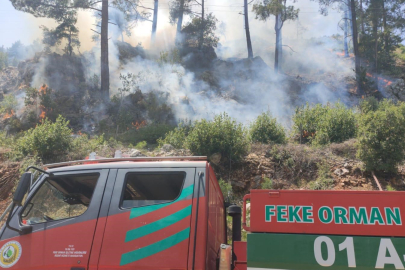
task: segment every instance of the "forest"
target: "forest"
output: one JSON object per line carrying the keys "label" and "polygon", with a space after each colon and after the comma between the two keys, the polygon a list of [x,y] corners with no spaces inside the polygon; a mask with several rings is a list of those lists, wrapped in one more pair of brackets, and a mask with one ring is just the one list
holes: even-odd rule
{"label": "forest", "polygon": [[[85,159],[92,151],[103,157],[113,157],[116,151],[131,157],[150,156],[203,155],[208,157],[219,176],[223,191],[231,197],[242,194],[251,188],[405,190],[405,10],[405,0],[325,0],[303,1],[271,0],[60,0],[8,0],[18,14],[27,14],[35,26],[40,19],[48,23],[36,26],[38,34],[29,45],[17,40],[8,46],[0,39],[0,184],[7,186],[0,194],[0,199],[6,199],[14,184],[11,175],[18,175],[26,165]],[[319,18],[319,29],[315,29],[308,21],[310,16]],[[315,32],[328,33],[321,36]]]}

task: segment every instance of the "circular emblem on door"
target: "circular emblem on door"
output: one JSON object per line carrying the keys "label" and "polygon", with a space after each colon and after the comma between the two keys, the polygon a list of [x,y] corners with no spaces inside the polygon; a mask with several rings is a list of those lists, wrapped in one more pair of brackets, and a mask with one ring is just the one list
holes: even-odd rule
{"label": "circular emblem on door", "polygon": [[8,268],[14,266],[19,260],[21,256],[22,252],[22,248],[19,242],[15,241],[10,241],[5,244],[4,244],[0,250],[0,266],[3,268]]}

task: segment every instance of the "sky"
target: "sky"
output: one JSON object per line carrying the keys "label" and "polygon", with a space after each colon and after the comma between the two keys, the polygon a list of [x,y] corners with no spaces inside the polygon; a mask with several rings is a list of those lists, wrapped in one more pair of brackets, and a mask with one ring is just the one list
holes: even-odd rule
{"label": "sky", "polygon": [[[13,42],[20,40],[23,44],[27,45],[31,43],[36,39],[40,39],[42,30],[40,28],[41,24],[50,27],[56,26],[53,20],[42,18],[35,18],[34,16],[14,9],[9,0],[0,0],[0,46],[10,47]],[[319,8],[317,2],[306,0],[302,0],[295,3],[291,2],[295,7],[300,8],[299,20],[294,22],[287,22],[284,27],[283,31],[284,37],[292,37],[297,36],[297,29],[298,34],[306,38],[330,35],[342,32],[337,25],[342,15],[337,9],[331,9],[328,16],[321,15],[318,10]],[[239,41],[245,38],[244,25],[243,16],[239,13],[243,12],[243,0],[206,0],[206,13],[212,12],[218,18],[219,22],[220,43],[227,44],[231,44]],[[163,43],[172,43],[176,27],[169,24],[169,0],[159,0],[158,35]],[[251,33],[253,42],[257,39],[266,40],[268,35],[272,37],[274,34],[274,18],[266,22],[256,20],[250,6],[249,16]],[[90,12],[80,11],[78,21],[80,33],[81,50],[88,50],[94,45],[90,38],[93,33],[91,29],[94,22]],[[134,45],[141,43],[147,48],[150,40],[151,23],[147,21],[138,24],[132,31],[132,35],[124,39]],[[143,0],[142,5],[149,7],[153,7],[153,0]]]}

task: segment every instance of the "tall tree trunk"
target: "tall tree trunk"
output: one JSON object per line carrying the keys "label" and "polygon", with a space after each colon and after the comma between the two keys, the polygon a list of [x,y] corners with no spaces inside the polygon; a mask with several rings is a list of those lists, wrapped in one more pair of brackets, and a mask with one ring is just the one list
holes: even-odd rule
{"label": "tall tree trunk", "polygon": [[72,51],[73,49],[71,45],[71,38],[72,34],[71,29],[69,33],[68,46],[68,52],[70,57],[72,55]]}
{"label": "tall tree trunk", "polygon": [[177,23],[176,43],[176,44],[180,44],[181,42],[181,34],[183,18],[184,10],[184,4],[185,0],[180,0],[180,4],[179,15]]}
{"label": "tall tree trunk", "polygon": [[276,39],[275,50],[275,54],[274,69],[275,73],[278,73],[279,71],[279,64],[281,60],[280,57],[280,38],[281,38],[280,34],[281,30],[280,25],[280,19],[281,14],[277,14],[279,15],[276,15],[275,25]]}
{"label": "tall tree trunk", "polygon": [[361,28],[360,43],[363,36],[364,38],[365,32],[364,20],[363,5],[363,0],[360,0],[359,6],[360,8],[360,18]]}
{"label": "tall tree trunk", "polygon": [[375,72],[379,71],[378,70],[378,21],[376,17],[374,17],[372,24],[373,31],[373,35],[375,43],[374,45],[375,61],[374,65],[375,69]]}
{"label": "tall tree trunk", "polygon": [[101,32],[101,92],[103,97],[107,102],[109,99],[109,70],[108,47],[108,0],[102,0],[102,9]]}
{"label": "tall tree trunk", "polygon": [[[355,68],[357,85],[358,93],[360,95],[364,93],[361,85],[359,80],[359,76],[361,67],[360,60],[358,45],[358,41],[357,38],[352,38],[353,44],[353,49],[355,61]],[[355,4],[355,0],[350,0],[351,5],[352,25],[353,36],[357,36],[358,34],[356,16]]]}
{"label": "tall tree trunk", "polygon": [[344,55],[345,57],[349,57],[348,46],[348,15],[348,11],[349,7],[346,5],[345,4],[344,17]]}
{"label": "tall tree trunk", "polygon": [[347,0],[347,1],[346,5],[347,3],[348,15],[348,26],[350,33],[349,33],[352,37],[353,39],[354,37],[352,22],[352,19],[351,21],[352,16],[350,0]]}
{"label": "tall tree trunk", "polygon": [[251,40],[250,33],[249,25],[248,12],[248,5],[247,0],[244,0],[244,11],[245,27],[247,44],[248,56],[249,59],[253,58],[253,52]]}
{"label": "tall tree trunk", "polygon": [[158,13],[158,0],[154,0],[154,6],[153,15],[152,32],[151,38],[152,44],[155,42],[156,34],[157,25]]}
{"label": "tall tree trunk", "polygon": [[383,29],[384,41],[384,48],[385,54],[389,55],[389,33],[387,23],[387,17],[384,0],[382,1],[383,17],[383,25],[384,31]]}
{"label": "tall tree trunk", "polygon": [[279,61],[279,65],[278,70],[281,71],[282,71],[283,59],[283,48],[282,43],[283,45],[282,36],[282,29],[283,23],[281,18],[282,16],[281,14],[279,17],[279,38],[278,47]]}
{"label": "tall tree trunk", "polygon": [[201,26],[200,33],[199,42],[198,46],[199,44],[199,50],[202,50],[203,46],[204,37],[205,23],[204,19],[205,11],[204,0],[201,1],[202,9]]}

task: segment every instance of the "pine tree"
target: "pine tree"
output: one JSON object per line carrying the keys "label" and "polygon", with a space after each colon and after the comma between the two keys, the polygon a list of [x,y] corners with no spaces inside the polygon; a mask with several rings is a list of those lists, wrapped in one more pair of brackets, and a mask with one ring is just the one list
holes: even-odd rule
{"label": "pine tree", "polygon": [[256,15],[256,19],[267,21],[272,15],[276,17],[275,21],[276,43],[275,50],[275,54],[274,70],[277,74],[281,68],[280,63],[282,63],[282,28],[285,21],[290,20],[295,21],[298,17],[299,9],[296,9],[292,6],[287,6],[286,0],[262,0],[260,3],[253,6],[253,10]]}

